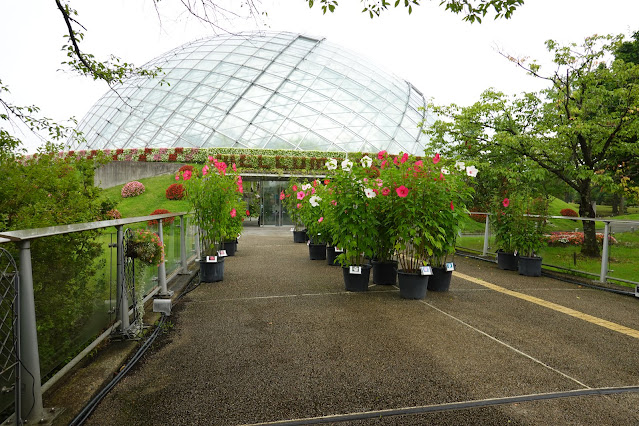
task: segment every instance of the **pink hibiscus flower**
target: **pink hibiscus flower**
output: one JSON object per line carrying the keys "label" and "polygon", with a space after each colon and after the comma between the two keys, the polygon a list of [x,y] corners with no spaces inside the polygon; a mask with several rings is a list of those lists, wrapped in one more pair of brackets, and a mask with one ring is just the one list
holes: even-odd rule
{"label": "pink hibiscus flower", "polygon": [[409,192],[409,189],[403,185],[402,185],[396,189],[398,196],[403,198],[407,196]]}

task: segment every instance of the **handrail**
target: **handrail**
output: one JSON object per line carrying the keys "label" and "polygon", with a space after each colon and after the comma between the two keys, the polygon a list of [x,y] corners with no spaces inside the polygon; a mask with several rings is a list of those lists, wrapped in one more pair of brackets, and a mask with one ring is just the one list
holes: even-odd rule
{"label": "handrail", "polygon": [[188,212],[179,212],[177,213],[170,213],[129,218],[100,221],[62,225],[40,228],[0,232],[0,243],[4,243],[10,241],[17,242],[30,240],[38,238],[64,234],[78,232],[107,228],[114,226],[119,226],[142,222],[150,220],[155,220],[186,215]]}

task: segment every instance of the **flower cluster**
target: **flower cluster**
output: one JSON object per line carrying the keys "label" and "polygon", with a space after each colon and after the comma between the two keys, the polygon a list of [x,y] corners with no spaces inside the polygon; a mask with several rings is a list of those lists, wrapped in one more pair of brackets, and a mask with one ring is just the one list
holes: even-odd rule
{"label": "flower cluster", "polygon": [[[584,240],[584,232],[552,232],[549,234],[545,234],[543,237],[544,241],[550,246],[562,246],[571,245],[578,246],[583,244]],[[603,233],[596,233],[596,238],[599,244],[603,244],[604,237]],[[617,244],[617,240],[611,235],[609,235],[609,244]]]}
{"label": "flower cluster", "polygon": [[106,216],[110,219],[121,219],[122,217],[121,213],[116,209],[112,209],[108,211],[107,210]]}
{"label": "flower cluster", "polygon": [[202,255],[214,255],[218,248],[227,240],[234,241],[242,229],[243,215],[237,213],[246,210],[246,205],[242,198],[243,184],[241,176],[236,174],[237,168],[235,164],[231,164],[230,171],[227,164],[210,156],[209,161],[201,170],[201,175],[195,171],[186,169],[176,174],[176,179],[182,179],[187,188],[187,199],[191,202],[195,215],[195,219],[200,229],[201,245],[203,251]]}
{"label": "flower cluster", "polygon": [[[169,210],[163,209],[157,209],[150,213],[150,215],[155,215],[171,213]],[[170,217],[168,218],[162,219],[163,225],[170,225],[174,222],[175,218],[176,217]],[[147,222],[149,226],[153,226],[158,224],[158,220],[151,220]]]}
{"label": "flower cluster", "polygon": [[347,158],[341,161],[333,158],[327,160],[326,168],[332,173],[328,187],[330,215],[335,224],[332,228],[335,234],[333,238],[337,244],[345,248],[346,253],[339,258],[344,266],[363,262],[360,252],[380,260],[387,260],[395,255],[399,256],[400,268],[413,272],[429,261],[438,267],[453,250],[466,202],[470,199],[471,190],[465,179],[477,176],[477,169],[459,161],[455,163],[437,153],[427,159],[417,158],[406,153],[391,157],[386,151],[380,151],[374,159],[365,154],[357,162]]}
{"label": "flower cluster", "polygon": [[127,257],[136,258],[142,262],[151,265],[157,266],[164,261],[165,251],[165,247],[157,234],[147,230],[136,230],[128,241],[127,244]]}
{"label": "flower cluster", "polygon": [[186,194],[184,186],[180,183],[175,183],[173,184],[172,184],[166,189],[165,194],[167,199],[172,200],[180,200],[184,198]]}
{"label": "flower cluster", "polygon": [[123,198],[127,198],[136,196],[140,195],[145,192],[145,186],[141,182],[137,181],[131,181],[124,185],[121,191],[121,195]]}

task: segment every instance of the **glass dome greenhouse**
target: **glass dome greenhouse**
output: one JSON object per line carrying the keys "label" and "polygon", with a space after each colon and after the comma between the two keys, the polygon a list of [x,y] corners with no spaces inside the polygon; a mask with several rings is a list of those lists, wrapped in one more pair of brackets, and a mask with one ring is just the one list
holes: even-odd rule
{"label": "glass dome greenhouse", "polygon": [[285,32],[252,32],[206,38],[185,44],[147,63],[146,67],[161,67],[169,84],[161,84],[161,78],[131,78],[120,87],[103,95],[82,120],[77,128],[84,134],[85,141],[75,143],[75,149],[166,148],[177,147],[216,147],[375,152],[382,150],[422,154],[428,139],[417,126],[421,120],[431,121],[424,109],[425,99],[421,92],[409,83],[384,71],[356,54],[326,40]]}

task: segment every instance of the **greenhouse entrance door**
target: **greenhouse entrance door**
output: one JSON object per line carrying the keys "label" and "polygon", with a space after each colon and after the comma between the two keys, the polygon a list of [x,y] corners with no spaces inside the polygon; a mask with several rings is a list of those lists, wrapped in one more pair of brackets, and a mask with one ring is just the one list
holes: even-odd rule
{"label": "greenhouse entrance door", "polygon": [[262,225],[278,226],[291,225],[292,223],[287,212],[285,207],[280,199],[280,193],[287,188],[288,182],[286,181],[261,181],[261,187],[262,191],[261,198],[262,199],[261,212],[262,217],[261,222]]}

